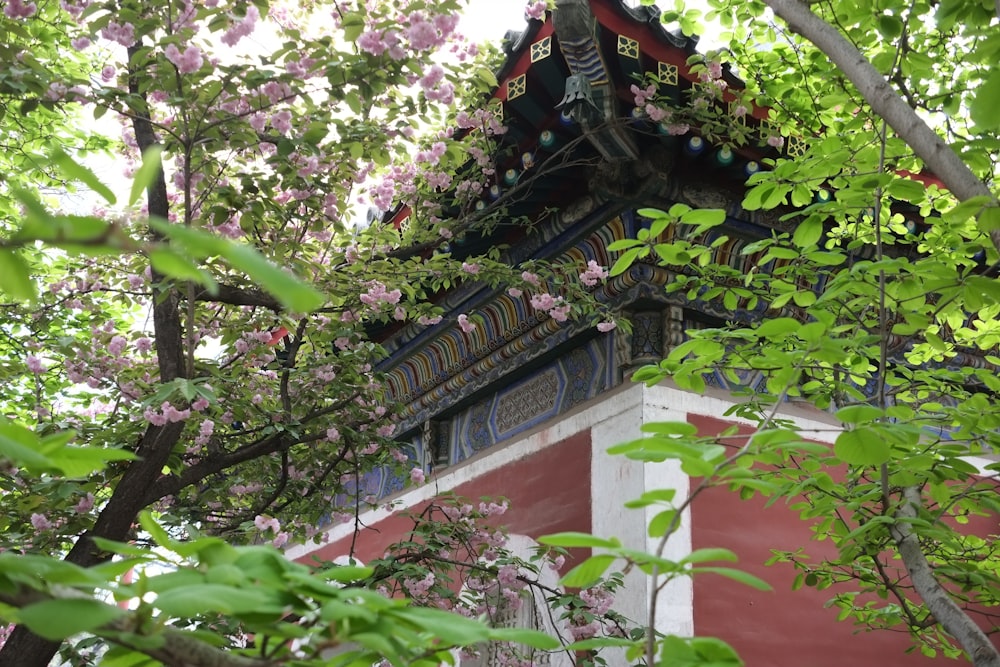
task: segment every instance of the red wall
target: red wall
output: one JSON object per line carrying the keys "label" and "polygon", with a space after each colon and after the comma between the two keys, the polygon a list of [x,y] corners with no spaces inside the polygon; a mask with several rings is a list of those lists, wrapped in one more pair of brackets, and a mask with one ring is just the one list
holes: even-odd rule
{"label": "red wall", "polygon": [[[841,667],[848,666],[923,667],[960,664],[941,657],[929,659],[918,653],[903,653],[911,645],[907,635],[889,631],[867,631],[854,625],[851,620],[837,621],[839,609],[823,607],[839,588],[820,591],[804,587],[794,592],[791,588],[796,572],[790,564],[763,565],[772,556],[771,549],[790,551],[803,547],[810,556],[833,555],[837,551],[827,542],[812,542],[807,524],[780,502],[765,509],[765,499],[741,500],[727,489],[714,488],[698,497],[692,505],[693,548],[722,547],[733,550],[740,557],[736,566],[769,582],[774,591],[762,592],[714,575],[702,575],[694,579],[694,625],[696,634],[720,637],[733,645],[749,667]],[[717,434],[732,424],[713,418],[689,414],[689,420],[704,434]],[[853,586],[846,585],[838,590],[854,590]]]}
{"label": "red wall", "polygon": [[[481,496],[507,497],[511,508],[498,521],[512,532],[534,537],[561,531],[590,531],[591,524],[590,491],[591,449],[590,433],[588,429],[509,464],[492,470],[458,486],[454,493],[477,501]],[[371,527],[363,528],[356,538],[355,554],[362,562],[381,557],[389,545],[399,540],[412,525],[410,520],[397,513]],[[328,560],[350,553],[351,541],[349,537],[325,546],[298,560],[309,563],[315,559]],[[423,503],[412,510],[419,511],[428,503]],[[432,477],[427,484],[435,484]]]}

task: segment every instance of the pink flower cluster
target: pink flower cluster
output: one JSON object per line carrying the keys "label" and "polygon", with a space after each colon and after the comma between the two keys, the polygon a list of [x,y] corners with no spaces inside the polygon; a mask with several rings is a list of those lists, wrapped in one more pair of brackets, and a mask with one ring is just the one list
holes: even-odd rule
{"label": "pink flower cluster", "polygon": [[29,371],[35,374],[41,374],[46,370],[41,360],[36,355],[29,354],[26,358],[26,364]]}
{"label": "pink flower cluster", "polygon": [[180,410],[177,409],[167,401],[163,402],[159,411],[155,410],[151,407],[147,407],[143,413],[144,419],[154,426],[162,426],[169,422],[172,423],[182,421],[190,417],[191,412],[190,409]]}
{"label": "pink flower cluster", "polygon": [[379,309],[382,303],[393,304],[397,304],[401,298],[401,291],[398,289],[388,290],[384,284],[378,281],[371,281],[368,285],[368,290],[359,296],[360,301],[374,309]]}
{"label": "pink flower cluster", "polygon": [[26,3],[21,0],[7,0],[4,9],[4,14],[10,19],[28,18],[35,14],[37,10],[37,6],[35,2]]}
{"label": "pink flower cluster", "polygon": [[636,84],[632,84],[630,90],[633,94],[636,107],[645,107],[648,101],[650,101],[655,98],[656,88],[652,83],[643,89],[638,87]]}
{"label": "pink flower cluster", "polygon": [[253,32],[260,17],[257,7],[252,4],[247,3],[247,8],[245,17],[241,20],[233,16],[233,22],[230,27],[221,37],[221,41],[228,46],[234,46],[244,37],[248,36]]}
{"label": "pink flower cluster", "polygon": [[457,320],[458,325],[461,330],[465,333],[470,333],[474,331],[476,327],[474,323],[469,321],[467,315],[463,313],[463,314],[458,315]]}
{"label": "pink flower cluster", "polygon": [[425,474],[422,468],[416,467],[411,469],[409,475],[412,483],[416,485],[421,485],[425,483]]}
{"label": "pink flower cluster", "polygon": [[128,47],[133,46],[136,42],[134,26],[130,23],[119,24],[111,21],[106,27],[101,30],[100,34],[105,39],[116,42],[123,46]]}
{"label": "pink flower cluster", "polygon": [[528,4],[525,9],[525,14],[528,18],[545,21],[545,12],[547,8],[547,4],[544,0],[540,0],[536,2]]}
{"label": "pink flower cluster", "polygon": [[532,296],[530,302],[534,309],[546,311],[551,318],[558,322],[565,322],[568,318],[571,308],[570,304],[565,303],[562,297],[554,297],[548,293],[540,293]]}
{"label": "pink flower cluster", "polygon": [[612,321],[605,321],[597,324],[596,327],[599,332],[605,333],[614,330],[617,326],[616,322]]}
{"label": "pink flower cluster", "polygon": [[501,135],[506,133],[507,129],[500,121],[494,113],[486,109],[479,109],[471,114],[461,110],[456,117],[456,125],[461,129],[480,129],[487,135]]}
{"label": "pink flower cluster", "polygon": [[277,519],[266,515],[257,515],[254,520],[254,525],[258,530],[263,531],[270,529],[275,533],[280,532],[280,524]]}
{"label": "pink flower cluster", "polygon": [[168,60],[176,66],[180,74],[186,74],[195,72],[199,70],[203,63],[203,58],[201,50],[196,45],[188,45],[182,53],[175,44],[171,43],[166,46],[164,50],[164,54]]}
{"label": "pink flower cluster", "polygon": [[420,579],[410,578],[404,579],[403,584],[410,596],[418,599],[424,597],[434,584],[436,580],[436,578],[433,572],[427,572],[425,576]]}
{"label": "pink flower cluster", "polygon": [[443,46],[453,34],[459,18],[457,14],[440,14],[429,17],[421,12],[413,12],[404,19],[406,26],[401,33],[396,30],[367,30],[360,35],[356,43],[359,49],[374,56],[380,56],[386,53],[394,60],[402,60],[407,56],[403,41],[404,37],[412,51],[428,51]]}
{"label": "pink flower cluster", "polygon": [[608,273],[606,269],[598,264],[595,260],[590,260],[585,271],[579,274],[579,279],[585,286],[593,286],[604,280],[608,277]]}

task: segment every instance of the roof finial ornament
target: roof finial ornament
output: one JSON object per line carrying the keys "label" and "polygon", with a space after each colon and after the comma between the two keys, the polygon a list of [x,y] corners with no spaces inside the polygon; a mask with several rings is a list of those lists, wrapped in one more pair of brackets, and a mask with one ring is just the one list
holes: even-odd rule
{"label": "roof finial ornament", "polygon": [[560,109],[565,106],[568,113],[574,120],[581,123],[590,120],[599,120],[603,112],[594,100],[591,83],[584,74],[573,74],[566,79],[565,95],[555,108]]}

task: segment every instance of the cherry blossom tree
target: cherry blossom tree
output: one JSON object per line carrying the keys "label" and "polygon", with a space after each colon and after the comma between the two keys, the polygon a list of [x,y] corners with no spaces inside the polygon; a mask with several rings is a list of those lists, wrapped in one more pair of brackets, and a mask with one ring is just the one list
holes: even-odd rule
{"label": "cherry blossom tree", "polygon": [[[328,580],[355,585],[367,572],[326,573],[326,583],[303,583],[306,571],[241,542],[283,544],[313,536],[339,503],[345,520],[380,498],[364,490],[365,475],[378,469],[398,488],[425,480],[423,464],[393,440],[393,416],[373,367],[383,355],[378,333],[400,326],[478,326],[468,313],[446,321],[434,295],[464,281],[528,292],[552,318],[586,317],[608,329],[614,323],[586,294],[606,273],[601,266],[505,266],[495,250],[478,257],[452,252],[450,245],[472,231],[488,230],[502,206],[479,210],[505,129],[480,103],[492,84],[491,58],[457,34],[458,0],[254,2],[6,0],[0,25],[11,39],[1,48],[15,66],[0,76],[4,137],[17,140],[19,151],[3,156],[10,176],[0,211],[0,277],[4,395],[0,430],[3,618],[18,624],[0,651],[0,663],[46,666],[65,637],[84,631],[116,646],[110,655],[127,663],[140,653],[170,664],[271,664],[320,654],[348,637],[307,638],[326,607],[345,597]],[[141,574],[134,584],[118,579],[128,569],[161,560],[166,551],[171,569],[214,578],[197,584],[225,586],[203,600],[215,620],[203,616],[189,627],[226,627],[231,655],[176,626],[151,628],[144,593],[156,592],[161,613],[192,619],[200,609],[158,575]],[[275,636],[282,647],[298,639],[297,652],[239,651],[238,637],[264,618],[271,624],[290,612],[295,616]],[[378,655],[410,660],[490,636],[467,627],[468,636],[448,635],[434,644],[412,636],[404,648],[364,647]],[[383,599],[370,621],[443,632],[447,625]],[[255,582],[301,580],[297,590],[268,589],[269,601],[236,592],[254,562],[263,568]],[[109,146],[118,165],[126,188],[95,174],[95,156]],[[93,590],[139,608],[120,614]]]}

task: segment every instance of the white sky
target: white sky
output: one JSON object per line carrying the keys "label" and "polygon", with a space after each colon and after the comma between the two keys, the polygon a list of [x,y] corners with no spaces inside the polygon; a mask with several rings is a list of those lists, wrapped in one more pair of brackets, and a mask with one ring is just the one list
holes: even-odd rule
{"label": "white sky", "polygon": [[460,23],[460,29],[471,41],[479,43],[486,41],[497,42],[502,39],[507,30],[523,30],[526,24],[524,17],[525,0],[470,0],[469,4]]}

